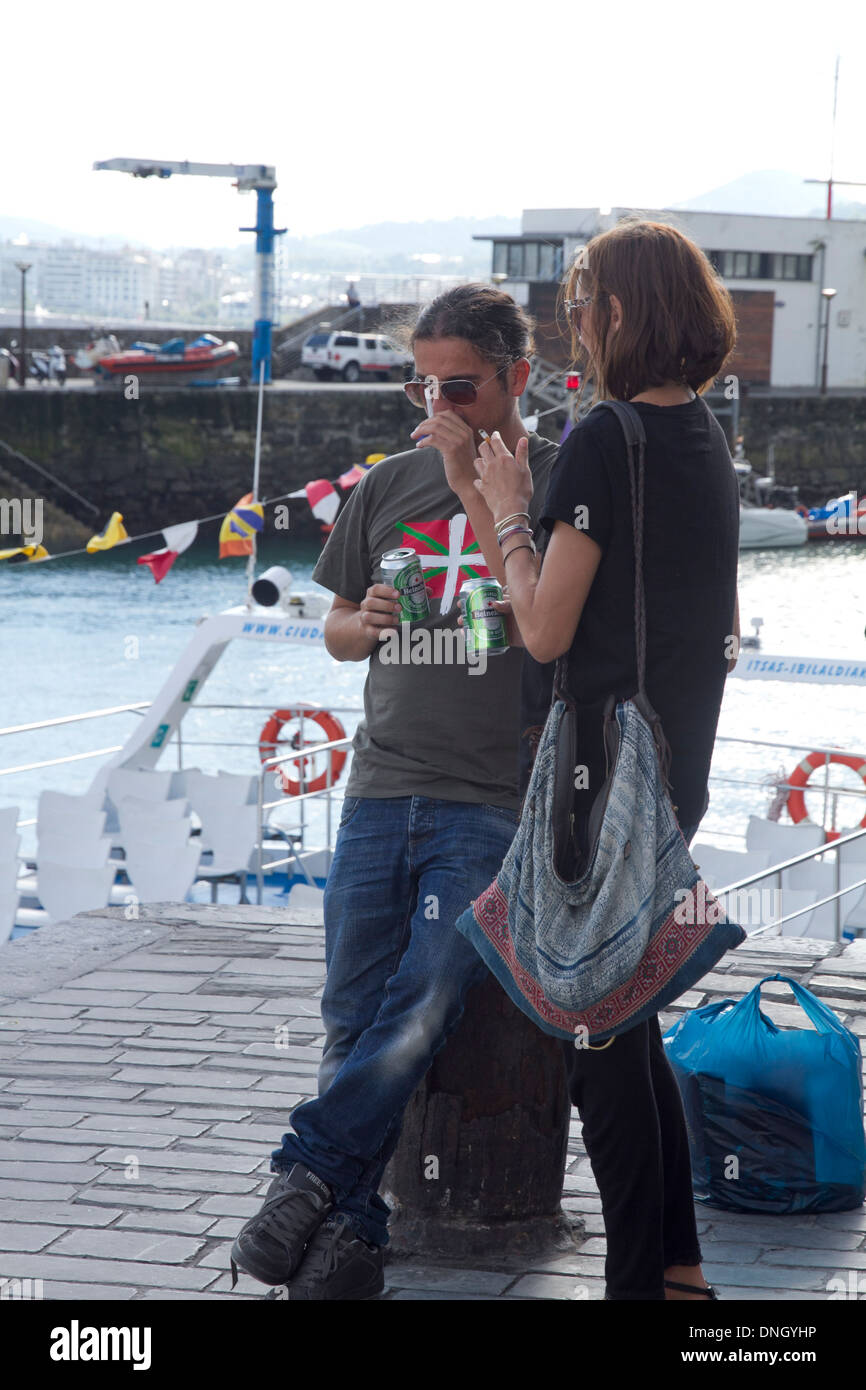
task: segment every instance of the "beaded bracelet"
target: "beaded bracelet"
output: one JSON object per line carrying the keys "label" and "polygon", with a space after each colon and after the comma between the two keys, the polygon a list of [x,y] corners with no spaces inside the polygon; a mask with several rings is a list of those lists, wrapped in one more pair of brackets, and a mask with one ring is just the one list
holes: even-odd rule
{"label": "beaded bracelet", "polygon": [[524,549],[531,550],[534,556],[536,553],[535,547],[529,544],[521,544],[508,551],[503,557],[503,564],[512,555],[518,551]]}

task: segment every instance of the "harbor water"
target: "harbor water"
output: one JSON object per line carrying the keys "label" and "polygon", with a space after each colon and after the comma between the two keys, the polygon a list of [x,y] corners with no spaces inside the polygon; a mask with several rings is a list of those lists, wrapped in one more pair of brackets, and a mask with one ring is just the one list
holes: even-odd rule
{"label": "harbor water", "polygon": [[[245,600],[245,560],[217,560],[215,536],[183,555],[158,587],[146,569],[134,563],[139,546],[41,564],[8,565],[0,571],[3,617],[0,639],[3,678],[0,723],[4,727],[153,699],[189,640],[199,617]],[[360,708],[366,663],[337,663],[322,649],[239,641],[230,644],[201,693],[201,703],[256,704],[262,709],[197,712],[194,704],[183,723],[184,764],[207,771],[257,772],[257,742],[269,711],[310,700],[332,709]],[[740,602],[743,633],[750,634],[752,617],[763,618],[762,649],[775,654],[866,661],[866,548],[855,541],[740,554]],[[732,679],[728,682],[719,728],[720,735],[814,748],[829,744],[866,755],[865,687]],[[139,715],[129,714],[7,737],[0,744],[0,769],[122,744]],[[16,805],[21,820],[35,817],[38,794],[45,788],[77,793],[86,791],[103,759],[92,758],[55,767],[0,776],[0,807]],[[719,742],[713,775],[755,782],[790,772],[804,754]],[[711,805],[702,827],[702,837],[742,835],[748,813],[767,814],[768,793],[727,784],[711,787]],[[260,548],[258,571],[275,562],[292,569],[295,589],[309,589],[319,543],[270,538]],[[862,804],[842,797],[839,823],[852,825],[860,819]],[[175,747],[164,752],[159,767],[177,767]],[[27,828],[21,849],[31,854],[35,846],[32,828]],[[842,781],[863,787],[855,773],[838,769]],[[351,734],[359,715],[339,715]],[[735,848],[733,837],[718,842]]]}

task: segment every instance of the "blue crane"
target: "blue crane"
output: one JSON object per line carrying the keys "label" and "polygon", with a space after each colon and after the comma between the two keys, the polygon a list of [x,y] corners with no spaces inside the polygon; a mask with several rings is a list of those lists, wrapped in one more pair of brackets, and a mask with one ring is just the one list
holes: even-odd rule
{"label": "blue crane", "polygon": [[254,227],[244,227],[239,230],[256,232],[255,316],[252,346],[252,381],[258,383],[263,363],[265,383],[271,381],[271,348],[274,317],[274,238],[286,230],[274,228],[273,192],[276,187],[275,167],[271,166],[200,163],[185,161],[150,161],[120,158],[94,162],[93,169],[124,172],[140,178],[153,176],[166,179],[174,174],[232,178],[239,192],[255,190],[257,201],[257,219]]}

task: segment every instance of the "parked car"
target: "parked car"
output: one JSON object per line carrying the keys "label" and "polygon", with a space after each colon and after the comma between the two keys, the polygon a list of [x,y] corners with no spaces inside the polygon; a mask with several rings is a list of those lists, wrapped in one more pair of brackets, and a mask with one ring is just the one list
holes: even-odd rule
{"label": "parked car", "polygon": [[304,341],[301,354],[301,365],[309,367],[319,380],[329,380],[337,375],[347,382],[357,382],[365,377],[369,379],[388,380],[392,371],[411,365],[412,357],[394,346],[385,335],[322,330],[313,334]]}

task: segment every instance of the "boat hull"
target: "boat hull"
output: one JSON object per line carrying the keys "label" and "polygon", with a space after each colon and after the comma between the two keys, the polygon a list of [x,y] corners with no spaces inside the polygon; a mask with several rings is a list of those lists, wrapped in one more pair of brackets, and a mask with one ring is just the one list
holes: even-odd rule
{"label": "boat hull", "polygon": [[808,525],[801,516],[792,510],[778,508],[744,507],[740,510],[740,526],[739,549],[757,549],[781,547],[795,547],[804,545],[809,537]]}
{"label": "boat hull", "polygon": [[240,355],[237,343],[231,342],[211,350],[191,349],[182,354],[163,353],[123,352],[100,359],[95,368],[95,374],[104,380],[122,382],[130,375],[138,377],[140,381],[152,384],[178,383],[224,376]]}

